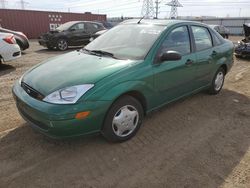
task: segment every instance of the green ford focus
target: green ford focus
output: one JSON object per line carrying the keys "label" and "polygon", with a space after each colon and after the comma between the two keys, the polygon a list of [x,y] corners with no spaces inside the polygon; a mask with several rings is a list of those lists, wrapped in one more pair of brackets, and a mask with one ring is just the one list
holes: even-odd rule
{"label": "green ford focus", "polygon": [[19,81],[13,86],[13,95],[19,111],[23,118],[29,122],[32,127],[44,134],[56,138],[72,137],[96,133],[100,133],[110,141],[119,142],[127,140],[134,136],[139,129],[146,114],[164,105],[199,91],[206,90],[211,94],[218,94],[223,86],[225,76],[233,64],[233,43],[224,39],[215,31],[208,26],[200,23],[174,20],[130,20],[122,23],[100,36],[82,49],[64,54],[37,65],[25,73]]}

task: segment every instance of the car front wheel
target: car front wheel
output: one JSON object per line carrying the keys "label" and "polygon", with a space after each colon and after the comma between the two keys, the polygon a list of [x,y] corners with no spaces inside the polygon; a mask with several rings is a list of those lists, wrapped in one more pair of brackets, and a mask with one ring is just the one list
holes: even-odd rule
{"label": "car front wheel", "polygon": [[57,42],[57,47],[60,51],[64,51],[68,49],[68,44],[66,40],[64,39],[59,39]]}
{"label": "car front wheel", "polygon": [[110,141],[115,142],[120,142],[125,141],[133,137],[139,129],[142,123],[143,118],[144,114],[143,112],[143,108],[139,101],[134,98],[130,96],[124,96],[116,101],[111,107],[108,112],[106,116],[106,117],[102,131],[103,136]]}
{"label": "car front wheel", "polygon": [[216,73],[213,79],[212,84],[209,90],[209,93],[212,94],[218,94],[221,90],[223,86],[225,77],[225,72],[224,68],[220,67]]}

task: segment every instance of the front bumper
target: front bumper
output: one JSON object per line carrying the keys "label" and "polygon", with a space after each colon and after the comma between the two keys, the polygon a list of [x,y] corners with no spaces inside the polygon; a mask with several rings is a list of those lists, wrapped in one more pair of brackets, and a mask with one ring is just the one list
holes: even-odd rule
{"label": "front bumper", "polygon": [[55,47],[55,43],[52,41],[41,38],[40,39],[39,37],[38,42],[41,46],[47,47],[45,48],[51,47]]}
{"label": "front bumper", "polygon": [[5,47],[1,48],[1,55],[2,57],[4,62],[10,61],[18,58],[21,57],[21,52],[20,47],[16,44],[8,44],[7,47]]}
{"label": "front bumper", "polygon": [[[100,132],[103,122],[106,113],[112,101],[86,101],[79,103],[71,105],[64,105],[52,104],[37,100],[29,96],[23,89],[17,81],[13,88],[13,95],[16,102],[16,105],[20,114],[33,128],[46,135],[53,138],[61,138],[72,137],[90,134]],[[90,115],[86,118],[81,120],[75,118],[75,114],[84,111],[91,111]]]}

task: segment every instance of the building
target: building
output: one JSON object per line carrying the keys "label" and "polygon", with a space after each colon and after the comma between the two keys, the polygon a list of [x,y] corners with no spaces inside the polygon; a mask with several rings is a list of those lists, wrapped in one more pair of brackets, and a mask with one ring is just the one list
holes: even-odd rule
{"label": "building", "polygon": [[0,9],[0,25],[5,28],[18,31],[21,31],[26,34],[28,38],[37,38],[43,33],[56,28],[57,26],[69,21],[106,21],[106,15],[97,14],[93,14],[89,12],[83,13],[78,13],[56,12],[42,11],[26,10],[4,9]]}

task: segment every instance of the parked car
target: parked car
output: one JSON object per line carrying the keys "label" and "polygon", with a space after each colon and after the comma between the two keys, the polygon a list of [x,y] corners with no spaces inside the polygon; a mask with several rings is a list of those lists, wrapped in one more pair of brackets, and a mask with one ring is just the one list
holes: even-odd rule
{"label": "parked car", "polygon": [[45,63],[37,65],[24,74],[20,80],[13,86],[13,94],[20,114],[29,122],[32,127],[48,136],[57,138],[70,137],[96,133],[102,133],[108,140],[119,142],[127,140],[134,136],[139,129],[146,114],[167,104],[189,95],[205,90],[212,94],[218,94],[223,86],[225,76],[233,65],[233,42],[224,39],[215,31],[205,24],[195,22],[172,20],[130,20],[120,24],[99,37],[80,50],[74,51],[49,60]]}
{"label": "parked car", "polygon": [[57,49],[62,51],[67,50],[69,46],[79,46],[88,44],[90,39],[92,35],[98,31],[105,29],[103,25],[101,23],[85,21],[72,21],[61,25],[54,31],[51,31],[47,33],[43,34],[39,37],[39,44],[50,49],[52,49],[57,48]]}
{"label": "parked car", "polygon": [[110,29],[114,27],[113,24],[107,21],[97,21],[99,22],[103,24],[103,25],[106,29]]}
{"label": "parked car", "polygon": [[0,63],[10,61],[15,59],[21,57],[21,53],[20,48],[16,42],[16,41],[13,34],[7,33],[1,33],[0,31]]}
{"label": "parked car", "polygon": [[0,27],[0,32],[5,33],[12,33],[14,36],[17,43],[22,51],[23,51],[29,48],[29,41],[27,37],[24,33],[18,31],[14,31]]}
{"label": "parked car", "polygon": [[230,33],[229,29],[222,25],[210,25],[210,27],[211,27],[215,30],[224,38],[228,39]]}
{"label": "parked car", "polygon": [[238,42],[238,43],[235,48],[235,56],[239,58],[242,57],[249,57],[250,55],[250,24],[243,24],[245,38],[243,40],[239,41]]}
{"label": "parked car", "polygon": [[95,33],[91,36],[90,41],[92,41],[101,35],[108,31],[108,29],[103,29],[105,30],[101,30]]}

